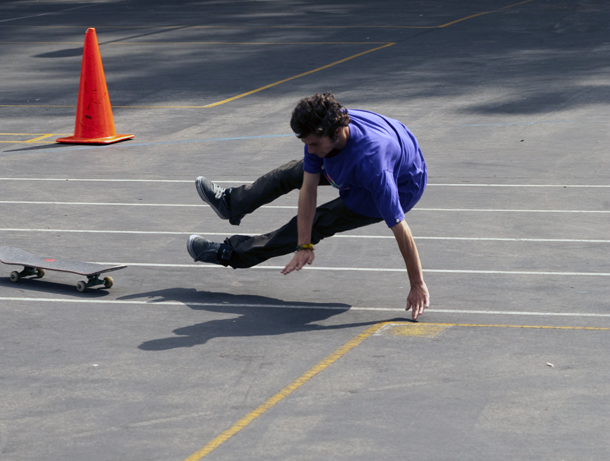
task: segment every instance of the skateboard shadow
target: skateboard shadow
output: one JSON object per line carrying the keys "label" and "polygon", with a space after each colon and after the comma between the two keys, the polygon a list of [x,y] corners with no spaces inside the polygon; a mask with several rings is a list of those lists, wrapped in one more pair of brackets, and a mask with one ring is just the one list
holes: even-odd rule
{"label": "skateboard shadow", "polygon": [[183,347],[193,347],[207,343],[210,339],[226,337],[271,336],[311,331],[342,329],[361,326],[367,326],[378,323],[380,319],[366,322],[332,325],[321,325],[317,323],[348,311],[351,305],[336,303],[287,302],[274,298],[255,295],[237,295],[219,292],[199,291],[195,289],[178,288],[137,294],[121,297],[120,300],[151,298],[151,304],[158,302],[177,301],[194,310],[238,315],[235,317],[212,320],[173,330],[174,336],[146,341],[139,345],[139,349],[147,351],[160,351]]}

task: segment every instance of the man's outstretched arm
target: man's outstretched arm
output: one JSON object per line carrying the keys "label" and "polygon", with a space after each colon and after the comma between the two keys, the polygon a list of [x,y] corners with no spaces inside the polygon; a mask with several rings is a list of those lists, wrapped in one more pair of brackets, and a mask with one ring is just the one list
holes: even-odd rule
{"label": "man's outstretched arm", "polygon": [[429,293],[423,278],[423,272],[418,252],[410,228],[404,219],[400,222],[391,228],[393,232],[406,265],[411,287],[407,300],[406,310],[412,309],[412,317],[415,321],[419,315],[423,314],[424,310],[429,306]]}
{"label": "man's outstretched arm", "polygon": [[[317,190],[320,180],[320,174],[312,174],[304,171],[304,177],[303,184],[299,192],[297,222],[298,228],[298,245],[311,244],[311,237],[313,222],[316,210],[317,198]],[[287,274],[295,270],[300,270],[307,264],[312,264],[315,258],[313,250],[301,250],[296,252],[294,257],[282,271],[283,274]]]}

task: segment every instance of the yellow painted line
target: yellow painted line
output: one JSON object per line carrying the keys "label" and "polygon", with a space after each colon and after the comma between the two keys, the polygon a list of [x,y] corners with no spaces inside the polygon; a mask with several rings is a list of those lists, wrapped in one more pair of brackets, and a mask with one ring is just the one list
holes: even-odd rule
{"label": "yellow painted line", "polygon": [[[255,46],[266,45],[319,45],[359,45],[386,44],[388,41],[378,42],[376,41],[338,42],[250,42],[202,41],[175,41],[171,42],[163,41],[151,41],[147,42],[135,41],[120,41],[106,42],[99,43],[99,47],[113,45],[202,45],[251,45]],[[58,41],[0,41],[0,44],[46,44],[69,45],[83,45],[82,41],[78,42]]]}
{"label": "yellow painted line", "polygon": [[345,45],[356,45],[387,44],[387,41],[377,42],[378,41],[336,42],[318,42],[320,41],[312,42],[222,42],[218,41],[216,42],[212,41],[208,42],[204,41],[198,42],[197,40],[192,42],[120,42],[100,43],[100,46],[107,45],[120,45],[124,44],[131,45],[155,45],[159,44],[164,45],[239,45],[245,45],[247,46],[252,45],[257,46],[261,45],[266,46],[271,45],[275,45],[279,46],[284,45]]}
{"label": "yellow painted line", "polygon": [[246,427],[257,418],[265,413],[321,372],[327,368],[371,336],[380,333],[387,327],[399,328],[394,331],[390,330],[390,334],[398,336],[421,337],[434,337],[448,327],[474,327],[497,328],[545,329],[560,330],[582,330],[609,331],[610,328],[598,327],[552,326],[520,325],[485,324],[437,323],[424,323],[386,321],[375,324],[353,338],[262,404],[239,420],[230,428],[221,433],[196,452],[185,459],[185,461],[199,461]]}
{"label": "yellow painted line", "polygon": [[51,44],[74,45],[78,45],[83,46],[83,41],[76,42],[66,41],[0,41],[0,44]]}
{"label": "yellow painted line", "polygon": [[446,323],[433,324],[436,325],[452,326],[461,327],[472,327],[495,328],[508,328],[531,329],[540,329],[563,330],[581,330],[604,331],[610,331],[610,327],[588,327],[566,326],[551,326],[529,325],[520,325],[498,324],[472,324]]}
{"label": "yellow painted line", "polygon": [[381,322],[370,327],[346,343],[297,379],[284,388],[260,406],[236,422],[232,427],[218,435],[199,450],[188,457],[185,461],[198,461],[210,453],[219,446],[243,429],[258,417],[266,412],[315,376],[360,344],[366,339],[384,326],[388,322]]}
{"label": "yellow painted line", "polygon": [[117,105],[112,105],[113,108],[140,109],[138,108],[145,109],[202,109],[207,106],[173,106],[151,105],[136,105],[138,106],[132,105],[127,106]]}
{"label": "yellow painted line", "polygon": [[376,51],[395,45],[396,43],[392,42],[376,48],[359,53],[349,57],[318,68],[292,77],[285,79],[276,82],[242,94],[211,104],[203,106],[205,108],[209,108],[224,104],[246,96],[250,95],[287,82],[293,80],[321,71],[356,58],[367,54]]}
{"label": "yellow painted line", "polygon": [[[114,106],[121,108],[147,108],[180,109],[194,109],[209,108],[224,104],[241,98],[273,87],[326,69],[372,52],[377,51],[395,45],[395,41],[370,50],[363,52],[304,73],[278,81],[233,97],[214,103],[202,106]],[[404,28],[418,28],[425,29],[444,28],[463,21],[477,17],[511,8],[531,2],[535,0],[527,0],[510,5],[494,10],[479,13],[472,15],[437,26],[400,26]],[[251,44],[258,45],[280,45],[283,43],[261,42],[240,42],[236,43],[230,42],[111,42],[106,44],[164,44],[208,44],[247,45]],[[296,42],[283,44],[292,45],[305,44],[309,45],[316,44],[359,44],[364,43],[368,44],[381,42]],[[395,26],[298,26],[302,28],[353,28],[374,27],[387,28]],[[75,106],[53,105],[0,105],[0,107],[73,107]],[[243,28],[240,26],[192,26],[189,28]],[[245,26],[248,28],[295,28],[295,26]],[[1,43],[54,43],[79,44],[82,42],[0,42]]]}
{"label": "yellow painted line", "polygon": [[435,337],[451,326],[451,325],[418,323],[408,322],[410,323],[390,324],[386,325],[378,330],[377,335],[401,336],[416,337],[425,337],[430,338]]}
{"label": "yellow painted line", "polygon": [[464,21],[477,17],[496,12],[511,8],[531,2],[535,0],[526,0],[521,2],[510,5],[504,7],[489,11],[479,13],[468,16],[436,27],[438,28],[443,28]]}
{"label": "yellow painted line", "polygon": [[23,142],[28,143],[34,143],[40,140],[48,138],[55,135],[51,134],[46,134],[35,138],[31,139]]}
{"label": "yellow painted line", "polygon": [[[136,109],[143,108],[166,109],[201,109],[205,107],[200,105],[198,106],[172,105],[118,105],[112,104],[112,108],[117,108]],[[16,108],[25,107],[30,108],[34,107],[39,108],[69,108],[74,109],[78,106],[74,105],[42,105],[20,104],[16,104],[6,105],[0,104],[0,107]]]}
{"label": "yellow painted line", "polygon": [[[139,108],[172,109],[200,109],[206,106],[195,106],[173,105],[169,106],[157,105],[128,105],[130,106],[112,104],[112,108]],[[17,104],[0,104],[0,107],[15,108],[25,107],[30,108],[34,107],[37,108],[69,108],[73,109],[77,107],[76,105],[49,105]]]}
{"label": "yellow painted line", "polygon": [[[527,0],[493,10],[475,14],[440,25],[425,26],[403,25],[368,25],[364,24],[360,25],[300,25],[203,25],[187,26],[183,28],[196,29],[266,29],[324,29],[328,30],[341,29],[428,29],[443,28],[470,19],[511,8],[531,2],[535,0]],[[101,29],[146,29],[155,30],[176,29],[182,27],[176,26],[140,26],[136,25],[124,26],[119,26],[105,25]],[[20,26],[21,25],[2,24],[0,27],[13,28],[73,28],[86,29],[86,26],[68,25]],[[1,43],[36,43],[34,42],[0,42]],[[75,43],[82,44],[82,42],[73,42]]]}
{"label": "yellow painted line", "polygon": [[[328,30],[341,29],[431,29],[439,27],[434,25],[426,26],[404,25],[371,25],[364,24],[360,25],[330,25],[326,26],[318,25],[201,25],[180,27],[172,26],[139,26],[135,25],[121,26],[113,26],[105,25],[96,31],[114,29],[131,29],[170,30],[174,29],[178,30],[191,29],[238,29],[242,30],[251,29],[324,29]],[[86,30],[88,26],[54,25],[42,26],[24,25],[26,26],[7,25],[0,25],[0,28],[48,28],[61,28],[65,29],[70,28],[74,28]]]}
{"label": "yellow painted line", "polygon": [[199,28],[212,29],[325,29],[329,30],[336,29],[426,29],[435,28],[438,26],[421,26],[399,25],[368,25],[332,25],[328,26],[320,25],[275,25],[267,26],[261,25],[231,26],[191,26],[195,29]]}
{"label": "yellow painted line", "polygon": [[[28,141],[0,141],[0,143],[13,144],[33,143],[34,142]],[[54,144],[54,142],[46,141],[48,142],[40,142],[40,144]]]}
{"label": "yellow painted line", "polygon": [[34,107],[43,108],[41,107],[48,108],[73,108],[77,106],[73,105],[45,105],[25,104],[0,104],[0,107]]}
{"label": "yellow painted line", "polygon": [[[424,26],[406,25],[364,25],[334,25],[330,26],[312,25],[233,25],[211,25],[189,26],[178,29],[213,29],[217,30],[228,29],[237,29],[241,30],[258,29],[314,29],[325,30],[348,29],[432,29],[440,27],[435,25]],[[110,26],[106,25],[101,28],[97,28],[98,31],[102,30],[119,29],[145,29],[157,30],[176,29],[176,26],[139,26],[135,25],[127,26]],[[52,25],[46,26],[20,26],[8,25],[0,25],[1,28],[76,28],[86,30],[87,26]],[[18,43],[16,42],[0,42],[1,43]]]}
{"label": "yellow painted line", "polygon": [[0,137],[3,136],[36,136],[36,138],[25,140],[0,140],[0,143],[12,143],[10,144],[19,143],[41,143],[50,144],[55,142],[53,141],[41,142],[41,141],[50,137],[59,136],[68,136],[68,134],[59,134],[53,133],[49,134],[33,133],[0,133]]}
{"label": "yellow painted line", "polygon": [[[281,80],[233,97],[214,103],[202,106],[127,106],[113,105],[113,107],[120,108],[153,108],[157,109],[161,108],[166,109],[198,109],[209,108],[224,104],[249,95],[259,92],[286,82],[300,78],[329,68],[356,58],[378,50],[386,48],[396,44],[392,42],[354,55],[304,73]],[[42,105],[0,105],[0,107],[76,107],[74,106]]]}
{"label": "yellow painted line", "polygon": [[455,323],[425,323],[404,321],[406,322],[389,321],[384,323],[378,329],[378,333],[380,334],[387,330],[389,334],[400,336],[424,336],[428,337],[440,333],[444,328],[451,327],[490,328],[505,328],[528,329],[570,330],[610,331],[610,327],[591,327],[569,326],[522,325],[502,324],[477,324]]}
{"label": "yellow painted line", "polygon": [[[200,105],[196,106],[178,105],[118,105],[112,104],[112,108],[119,108],[136,109],[143,108],[166,109],[201,109],[205,107]],[[69,108],[74,109],[78,106],[74,105],[49,105],[17,104],[0,104],[0,107],[15,108],[34,108]]]}
{"label": "yellow painted line", "polygon": [[[47,134],[39,133],[0,133],[0,136],[40,136],[45,135]],[[52,133],[50,136],[53,135]]]}

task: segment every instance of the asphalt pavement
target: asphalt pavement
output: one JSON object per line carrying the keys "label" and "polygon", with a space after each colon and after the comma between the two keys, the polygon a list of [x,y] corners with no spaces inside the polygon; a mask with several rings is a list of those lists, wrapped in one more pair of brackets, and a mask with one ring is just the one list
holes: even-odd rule
{"label": "asphalt pavement", "polygon": [[[18,247],[40,256],[129,266],[113,274],[114,287],[77,292],[78,275],[48,271],[44,278],[9,281],[10,266],[0,264],[0,457],[1,461],[126,460],[605,460],[610,457],[610,237],[609,103],[610,7],[604,0],[454,1],[163,1],[8,1],[0,3],[0,246]],[[212,239],[271,231],[295,215],[297,194],[290,194],[246,217],[238,228],[219,218],[196,194],[194,179],[201,174],[226,187],[252,181],[271,169],[302,155],[302,144],[289,129],[290,113],[301,97],[330,90],[344,106],[374,111],[403,121],[418,138],[429,169],[428,189],[407,220],[416,237],[432,306],[414,323],[405,309],[409,280],[392,232],[383,223],[333,237],[317,245],[314,265],[284,277],[280,272],[290,254],[245,271],[193,262],[186,250],[187,237],[194,232]],[[135,134],[134,139],[105,146],[56,144],[55,139],[74,134],[84,36],[90,26],[96,30],[117,133]],[[320,202],[337,196],[332,188],[321,189]]]}

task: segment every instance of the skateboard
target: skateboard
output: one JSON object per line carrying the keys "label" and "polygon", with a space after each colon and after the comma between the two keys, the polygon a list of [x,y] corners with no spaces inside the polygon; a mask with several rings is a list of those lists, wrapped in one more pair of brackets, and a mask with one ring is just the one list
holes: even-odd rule
{"label": "skateboard", "polygon": [[45,274],[45,270],[73,273],[88,277],[86,281],[79,281],[76,286],[78,291],[82,293],[90,287],[102,285],[106,288],[111,288],[114,282],[111,276],[107,276],[102,279],[99,276],[104,273],[119,270],[128,266],[122,265],[106,265],[77,261],[64,260],[46,257],[37,256],[18,248],[4,246],[0,248],[0,262],[9,265],[20,265],[25,268],[20,272],[16,271],[10,272],[10,280],[15,283],[24,277],[33,276],[37,278],[42,278]]}

